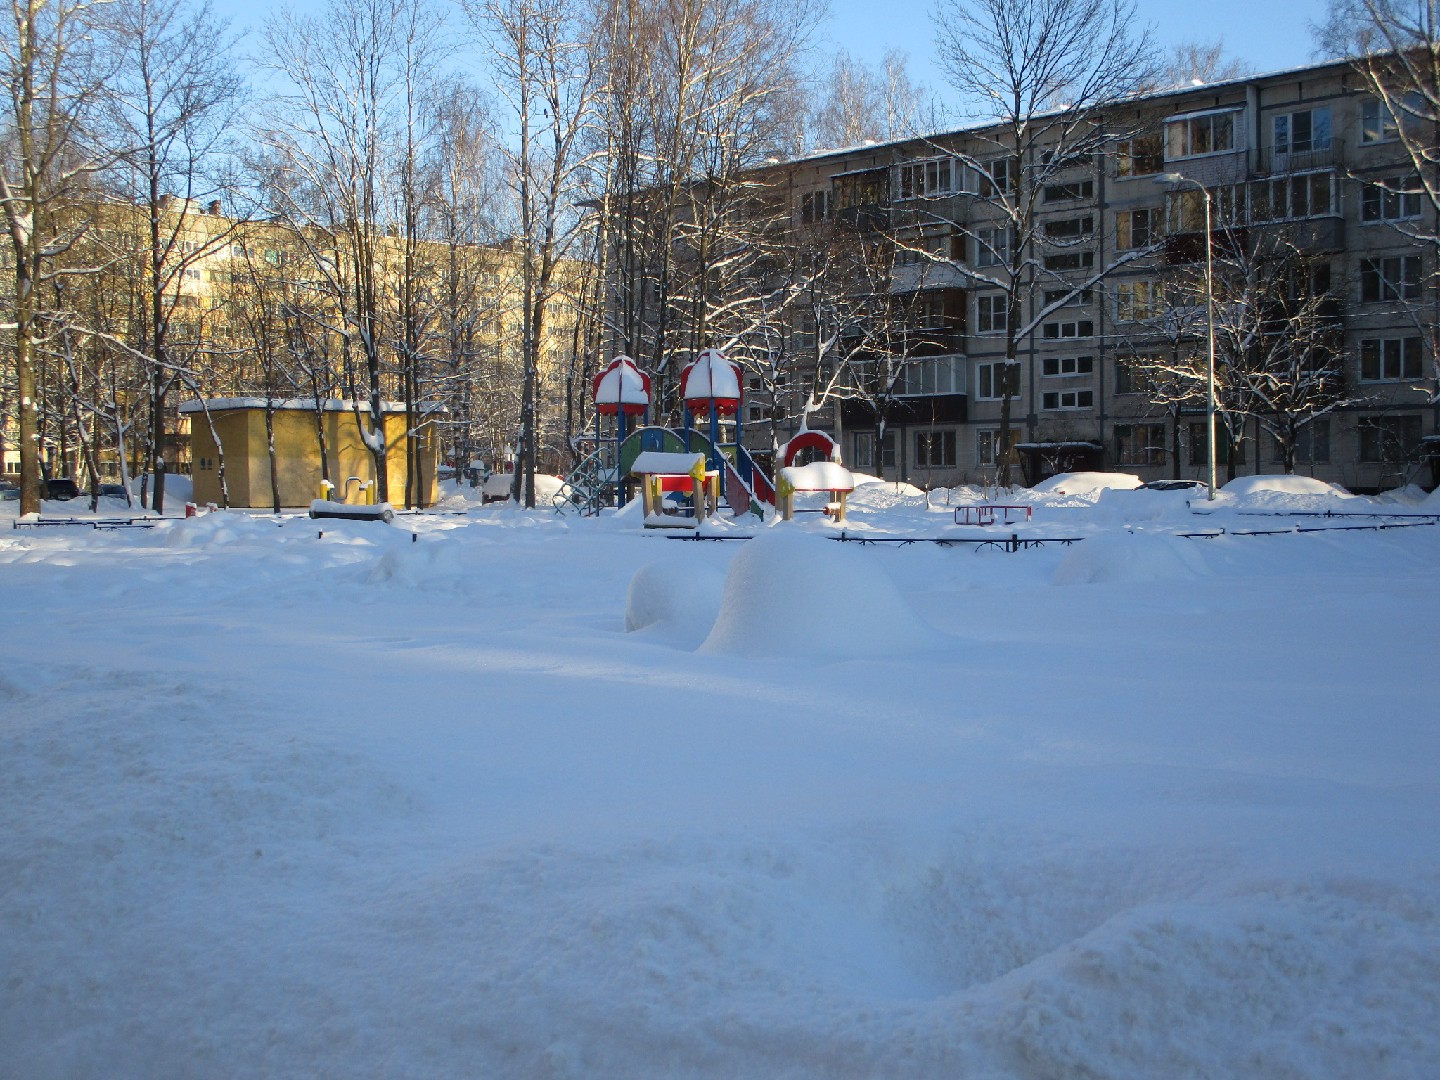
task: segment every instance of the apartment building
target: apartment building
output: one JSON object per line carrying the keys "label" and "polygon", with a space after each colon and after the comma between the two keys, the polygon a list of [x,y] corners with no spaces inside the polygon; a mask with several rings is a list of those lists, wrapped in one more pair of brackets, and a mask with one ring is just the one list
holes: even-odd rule
{"label": "apartment building", "polygon": [[[1026,482],[1077,469],[1126,471],[1147,479],[1204,477],[1209,454],[1203,400],[1163,401],[1136,361],[1205,349],[1204,303],[1192,287],[1182,305],[1175,280],[1203,269],[1207,194],[1212,216],[1211,244],[1253,246],[1264,237],[1281,234],[1304,257],[1310,285],[1326,294],[1323,316],[1338,368],[1322,397],[1296,407],[1302,415],[1293,443],[1295,471],[1368,492],[1408,482],[1436,484],[1430,453],[1440,439],[1433,352],[1440,306],[1434,246],[1413,237],[1436,234],[1434,211],[1412,183],[1413,169],[1388,115],[1345,64],[1329,64],[1155,94],[1125,104],[1125,136],[1081,157],[1046,165],[1044,186],[1036,191],[1035,236],[1026,254],[1036,276],[1016,309],[982,275],[1011,256],[1012,232],[981,194],[1008,183],[1016,162],[994,157],[994,144],[980,128],[817,155],[766,169],[769,184],[786,191],[796,235],[822,221],[889,236],[894,251],[887,284],[900,324],[901,365],[883,402],[839,394],[808,422],[836,432],[850,466],[929,486],[991,480],[1001,453],[1001,405],[1009,389],[1012,463]],[[1216,448],[1222,483],[1232,463],[1237,475],[1282,471],[1282,449],[1255,407]],[[1018,343],[1017,364],[1006,364],[1006,328],[1012,320],[1034,325]],[[774,404],[754,379],[748,415],[758,421]],[[791,329],[809,343],[817,332],[813,313],[799,315]],[[1217,297],[1222,322],[1237,301]]]}

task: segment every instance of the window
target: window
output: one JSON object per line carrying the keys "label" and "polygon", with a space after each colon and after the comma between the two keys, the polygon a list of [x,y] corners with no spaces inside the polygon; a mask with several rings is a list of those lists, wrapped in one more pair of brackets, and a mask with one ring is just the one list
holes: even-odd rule
{"label": "window", "polygon": [[[1294,458],[1297,462],[1305,462],[1315,464],[1330,462],[1330,422],[1328,417],[1320,417],[1312,420],[1296,431],[1295,435]],[[1274,442],[1273,460],[1279,462],[1283,461],[1283,449],[1278,438]]]}
{"label": "window", "polygon": [[1042,360],[1042,375],[1048,377],[1083,375],[1092,375],[1094,368],[1094,361],[1092,356],[1081,356],[1077,357],[1047,357]]}
{"label": "window", "polygon": [[976,463],[980,466],[992,466],[997,465],[1002,454],[1013,460],[1015,447],[1019,438],[1019,431],[1013,428],[1008,431],[1008,437],[1004,442],[1005,451],[1001,451],[1002,443],[999,430],[980,430],[976,432]]}
{"label": "window", "polygon": [[995,400],[1005,396],[1008,382],[1008,392],[1012,397],[1020,392],[1020,364],[1009,364],[1003,361],[982,363],[977,365],[976,395],[978,399]]}
{"label": "window", "polygon": [[1001,158],[988,163],[985,167],[985,172],[980,176],[978,186],[980,197],[991,198],[1013,191],[1015,180],[1012,168],[1012,158]]}
{"label": "window", "polygon": [[831,215],[831,192],[826,190],[803,193],[801,203],[801,219],[803,223],[809,224],[822,222],[829,219]]}
{"label": "window", "polygon": [[1367,185],[1362,192],[1361,221],[1365,223],[1398,221],[1420,217],[1422,210],[1421,192],[1418,177],[1412,176],[1405,178],[1398,177]]}
{"label": "window", "polygon": [[1418,379],[1422,377],[1423,365],[1422,343],[1419,336],[1363,339],[1360,344],[1361,369],[1360,380],[1373,382]]}
{"label": "window", "polygon": [[1048,290],[1044,291],[1044,306],[1049,307],[1055,304],[1060,304],[1064,306],[1087,306],[1093,303],[1093,289],[1087,288]]}
{"label": "window", "polygon": [[976,247],[975,266],[982,267],[1008,264],[1011,251],[1012,230],[1007,227],[980,228],[975,231]]}
{"label": "window", "polygon": [[1094,192],[1093,181],[1087,179],[1075,181],[1045,185],[1042,190],[1042,198],[1045,203],[1065,201],[1086,200],[1093,198]]}
{"label": "window", "polygon": [[1400,125],[1397,121],[1398,116],[1407,127],[1418,117],[1423,115],[1423,100],[1418,92],[1413,91],[1396,97],[1393,108],[1379,97],[1371,97],[1362,104],[1360,141],[1362,145],[1389,142],[1398,138]]}
{"label": "window", "polygon": [[1419,298],[1421,294],[1421,258],[1417,256],[1364,259],[1361,263],[1361,301],[1367,303],[1400,301]]}
{"label": "window", "polygon": [[1358,424],[1361,463],[1376,463],[1393,464],[1405,461],[1421,442],[1421,417],[1417,415],[1394,416],[1363,418]]}
{"label": "window", "polygon": [[1163,288],[1160,282],[1147,281],[1121,282],[1116,289],[1116,303],[1117,319],[1122,322],[1133,322],[1157,318],[1164,314],[1164,305]]}
{"label": "window", "polygon": [[1136,137],[1118,142],[1116,148],[1116,176],[1123,177],[1148,176],[1163,172],[1164,160],[1162,141],[1158,134],[1150,134]]}
{"label": "window", "polygon": [[1138,425],[1116,425],[1114,430],[1116,462],[1122,465],[1155,466],[1164,464],[1166,456],[1165,445],[1165,429],[1163,425],[1142,424]]}
{"label": "window", "polygon": [[1333,174],[1327,171],[1296,175],[1257,182],[1251,185],[1251,217],[1255,222],[1290,220],[1329,215],[1335,211]]}
{"label": "window", "polygon": [[1003,293],[978,295],[976,300],[977,306],[976,332],[982,334],[1004,332],[1008,326],[1008,314],[1009,296]]}
{"label": "window", "polygon": [[1132,250],[1147,247],[1159,241],[1161,234],[1163,218],[1163,210],[1160,206],[1120,212],[1116,218],[1117,246],[1118,250]]}
{"label": "window", "polygon": [[853,432],[852,437],[852,451],[850,459],[854,467],[862,470],[875,468],[875,448],[876,436],[874,432]]}
{"label": "window", "polygon": [[1238,109],[1176,118],[1166,122],[1166,155],[1169,160],[1230,151],[1234,149],[1234,120]]}
{"label": "window", "polygon": [[916,431],[915,436],[915,463],[918,468],[943,468],[954,467],[956,463],[956,437],[954,431]]}
{"label": "window", "polygon": [[1047,391],[1042,394],[1042,409],[1049,411],[1060,410],[1092,409],[1094,404],[1094,391],[1090,389],[1078,389],[1062,391]]}
{"label": "window", "polygon": [[954,170],[952,159],[943,157],[901,165],[898,169],[897,182],[897,198],[909,199],[940,196],[952,193]]}
{"label": "window", "polygon": [[1093,320],[1067,320],[1047,323],[1042,326],[1042,337],[1047,340],[1058,340],[1076,338],[1086,338],[1094,335]]}
{"label": "window", "polygon": [[1043,228],[1045,236],[1048,240],[1071,241],[1088,236],[1093,232],[1093,217],[1088,215],[1080,217],[1052,220],[1044,223]]}
{"label": "window", "polygon": [[[1190,465],[1208,465],[1208,452],[1207,423],[1190,423],[1189,427]],[[1223,424],[1217,421],[1216,426],[1217,439],[1215,460],[1218,465],[1229,465],[1231,452],[1231,441]],[[1235,463],[1242,466],[1245,461],[1244,444],[1242,440],[1236,450]]]}
{"label": "window", "polygon": [[1307,153],[1331,149],[1331,116],[1329,107],[1320,107],[1279,115],[1273,118],[1274,150],[1277,155],[1283,154]]}
{"label": "window", "polygon": [[1153,380],[1149,372],[1156,359],[1152,357],[1140,356],[1116,357],[1115,378],[1115,391],[1116,395],[1147,394],[1151,392]]}
{"label": "window", "polygon": [[950,356],[924,360],[911,360],[904,369],[897,393],[910,396],[925,395],[943,395],[964,393],[964,361],[961,357]]}
{"label": "window", "polygon": [[1051,271],[1066,271],[1081,270],[1093,268],[1095,254],[1091,251],[1080,251],[1045,256],[1043,260],[1044,269]]}
{"label": "window", "polygon": [[[1206,196],[1201,191],[1189,188],[1171,194],[1168,200],[1170,229],[1177,233],[1203,232],[1206,220]],[[1245,217],[1245,188],[1240,185],[1221,185],[1209,189],[1210,211],[1213,226],[1242,223]]]}

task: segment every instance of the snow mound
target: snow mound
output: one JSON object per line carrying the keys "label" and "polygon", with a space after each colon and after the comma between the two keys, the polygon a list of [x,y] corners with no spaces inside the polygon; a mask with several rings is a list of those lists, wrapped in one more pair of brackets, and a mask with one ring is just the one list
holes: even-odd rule
{"label": "snow mound", "polygon": [[1205,576],[1208,571],[1196,544],[1200,542],[1182,537],[1156,533],[1118,531],[1094,535],[1075,546],[1055,570],[1052,581],[1058,585],[1136,582],[1156,582],[1192,579]]}
{"label": "snow mound", "polygon": [[725,573],[710,566],[679,558],[645,564],[635,574],[628,587],[625,620],[625,632],[649,631],[647,636],[665,639],[678,647],[693,649],[705,638],[714,624],[721,605],[725,584]]}
{"label": "snow mound", "polygon": [[1344,488],[1306,476],[1272,474],[1239,477],[1224,484],[1222,490],[1228,494],[1241,497],[1251,496],[1259,493],[1274,492],[1293,495],[1346,496],[1350,495]]}
{"label": "snow mound", "polygon": [[747,543],[730,565],[718,619],[699,651],[757,657],[798,656],[849,659],[935,648],[942,636],[923,623],[886,574],[874,564],[874,554],[791,528],[777,528]]}
{"label": "snow mound", "polygon": [[1111,489],[1125,490],[1138,488],[1141,484],[1140,478],[1132,474],[1096,472],[1075,472],[1058,474],[1035,485],[1031,490],[1036,493],[1066,495],[1092,494]]}

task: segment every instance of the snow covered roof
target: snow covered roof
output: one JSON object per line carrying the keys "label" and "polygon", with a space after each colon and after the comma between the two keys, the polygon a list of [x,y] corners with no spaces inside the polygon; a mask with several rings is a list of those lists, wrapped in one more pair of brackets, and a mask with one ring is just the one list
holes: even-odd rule
{"label": "snow covered roof", "polygon": [[740,374],[739,366],[728,360],[719,350],[707,349],[691,364],[686,367],[683,374],[683,396],[686,400],[707,399],[725,399],[737,401],[741,398]]}

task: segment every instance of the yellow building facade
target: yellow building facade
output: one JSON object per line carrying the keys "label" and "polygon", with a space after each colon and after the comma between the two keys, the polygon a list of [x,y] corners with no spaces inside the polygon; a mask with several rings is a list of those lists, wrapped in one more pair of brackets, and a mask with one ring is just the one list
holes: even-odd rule
{"label": "yellow building facade", "polygon": [[[262,508],[274,507],[265,401],[259,399],[221,398],[181,406],[191,423],[194,498],[197,503]],[[323,495],[320,441],[313,403],[298,401],[272,403],[277,483],[281,507],[304,507]],[[352,402],[326,401],[322,419],[331,500],[358,505],[376,501],[375,459],[365,445],[359,425],[369,425],[368,406],[361,405],[359,421]],[[438,500],[439,410],[430,410],[418,418],[416,448],[417,486],[412,505],[430,507]],[[406,437],[408,416],[402,404],[385,404],[386,468],[390,504],[404,506],[407,474]],[[224,491],[220,482],[223,461]]]}

